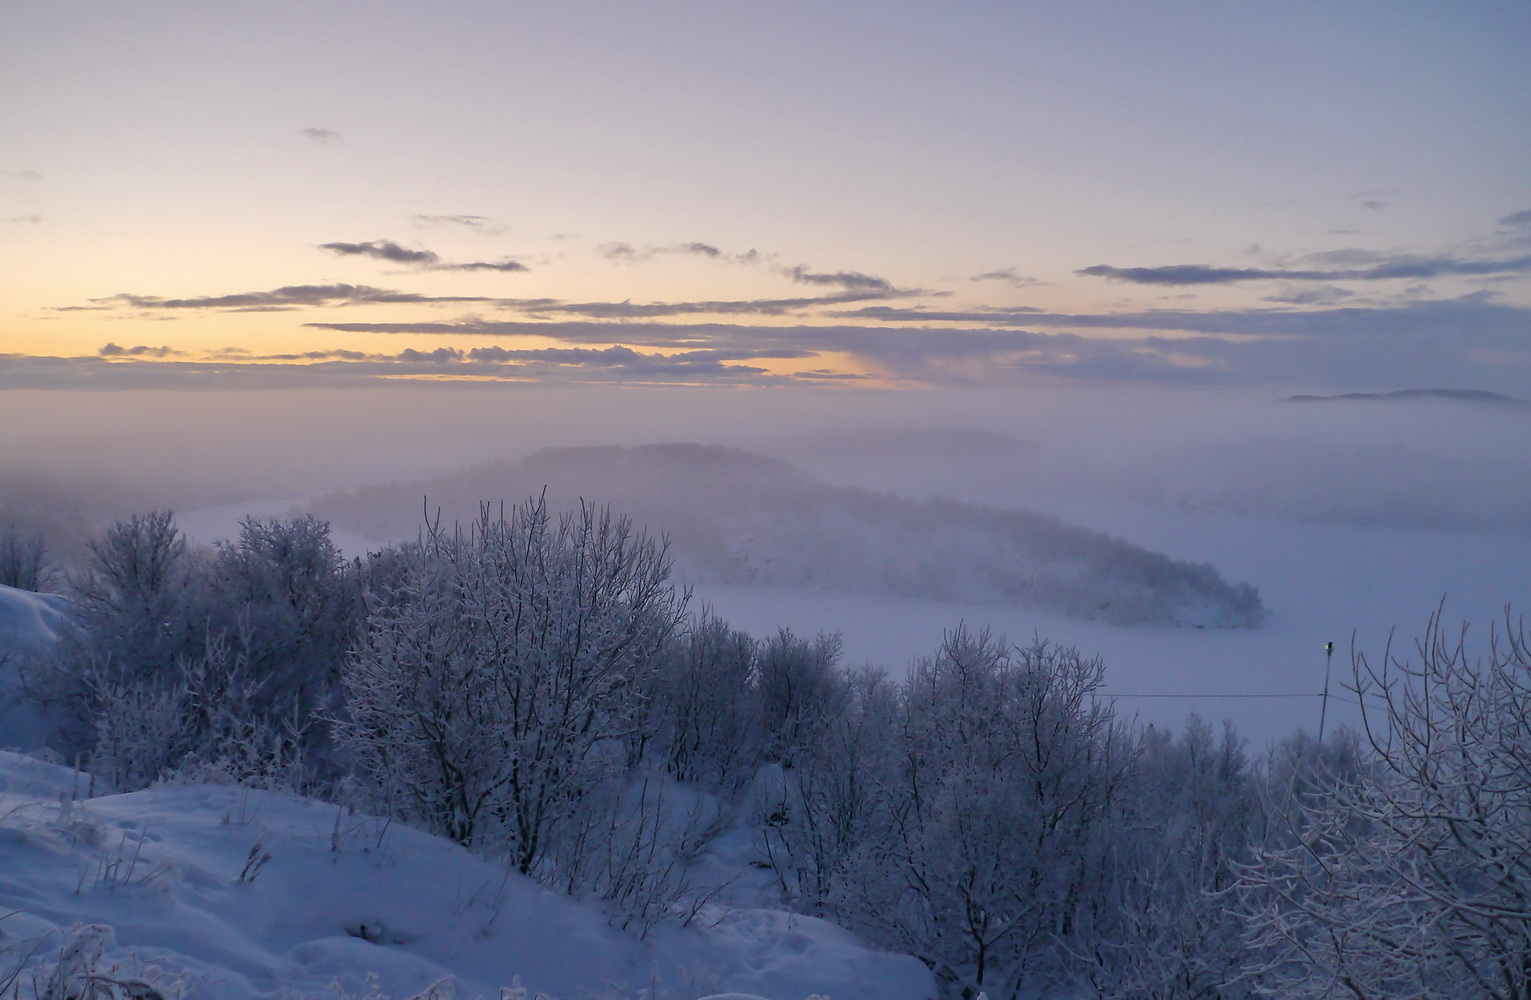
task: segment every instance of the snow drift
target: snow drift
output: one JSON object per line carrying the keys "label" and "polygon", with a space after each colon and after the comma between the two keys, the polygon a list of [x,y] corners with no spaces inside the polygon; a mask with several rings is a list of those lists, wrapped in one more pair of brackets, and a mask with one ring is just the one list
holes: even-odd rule
{"label": "snow drift", "polygon": [[450,976],[459,996],[490,995],[515,981],[558,1000],[683,997],[740,991],[773,1000],[800,1000],[816,992],[843,1000],[923,1000],[934,992],[929,972],[913,958],[872,952],[850,933],[819,919],[767,910],[710,906],[688,927],[664,926],[642,941],[609,927],[598,909],[544,889],[445,840],[321,801],[236,787],[182,786],[92,797],[90,776],[13,754],[0,752],[0,978],[22,965],[21,983],[56,973],[71,943],[89,936],[96,973],[150,985],[164,995],[225,1000],[361,995],[373,984],[386,996],[404,998]]}

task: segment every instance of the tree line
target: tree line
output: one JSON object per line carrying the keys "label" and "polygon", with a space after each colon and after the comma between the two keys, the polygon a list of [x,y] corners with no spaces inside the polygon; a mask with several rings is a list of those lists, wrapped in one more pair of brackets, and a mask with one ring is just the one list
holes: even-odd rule
{"label": "tree line", "polygon": [[[28,692],[60,721],[60,749],[125,791],[165,780],[235,782],[346,798],[450,838],[566,893],[602,900],[615,923],[641,935],[665,920],[693,920],[716,891],[695,863],[725,829],[753,831],[756,877],[780,906],[838,921],[880,945],[920,957],[951,997],[1019,998],[1050,994],[1170,1000],[1239,1000],[1256,996],[1531,999],[1531,655],[1519,624],[1508,620],[1479,655],[1434,617],[1413,651],[1353,656],[1351,680],[1365,724],[1321,742],[1300,734],[1255,757],[1234,731],[1192,719],[1177,733],[1128,722],[1102,693],[1103,662],[1038,638],[1027,645],[959,626],[900,680],[869,667],[845,668],[836,635],[752,637],[703,610],[672,580],[666,544],[603,508],[554,512],[539,500],[484,508],[470,525],[425,524],[415,541],[347,561],[316,518],[244,520],[238,537],[195,551],[163,511],[119,521],[89,545],[89,565],[62,578],[75,621],[51,658],[28,665]],[[18,544],[16,564],[41,565],[40,554]]]}

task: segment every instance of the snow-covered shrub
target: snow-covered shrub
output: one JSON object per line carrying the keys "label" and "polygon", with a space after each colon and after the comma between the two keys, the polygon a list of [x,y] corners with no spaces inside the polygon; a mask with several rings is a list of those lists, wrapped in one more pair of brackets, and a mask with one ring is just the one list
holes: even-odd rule
{"label": "snow-covered shrub", "polygon": [[363,610],[356,578],[330,538],[328,524],[309,515],[288,520],[245,518],[238,539],[217,543],[217,555],[208,570],[217,607],[215,627],[238,645],[252,675],[260,680],[255,707],[269,714],[295,704],[303,715],[327,704],[338,689],[340,668],[360,623]]}
{"label": "snow-covered shrub", "polygon": [[170,975],[155,965],[135,970],[124,969],[119,963],[106,961],[105,952],[116,936],[110,924],[73,925],[55,954],[28,968],[19,967],[8,976],[0,975],[0,998],[7,1000],[176,1000],[184,995],[184,976]]}
{"label": "snow-covered shrub", "polygon": [[41,591],[47,586],[52,574],[46,558],[46,545],[43,536],[38,532],[24,533],[9,525],[0,529],[0,585],[28,591]]}
{"label": "snow-covered shrub", "polygon": [[1099,931],[1094,941],[1073,941],[1072,950],[1081,963],[1080,979],[1093,995],[1107,1000],[1233,1000],[1251,995],[1241,975],[1247,958],[1239,923],[1229,911],[1229,889],[1237,880],[1236,864],[1247,860],[1262,819],[1257,783],[1237,736],[1228,725],[1216,739],[1210,726],[1193,716],[1179,735],[1150,727],[1139,735],[1139,753],[1131,778],[1113,814],[1110,835],[1113,873],[1086,904]]}
{"label": "snow-covered shrub", "polygon": [[71,579],[70,588],[79,627],[71,653],[81,673],[92,668],[107,667],[124,677],[155,681],[167,679],[177,659],[199,653],[205,642],[204,609],[197,605],[204,592],[200,560],[191,554],[169,511],[155,511],[113,524],[101,538],[89,542],[90,561],[84,571]]}
{"label": "snow-covered shrub", "polygon": [[888,791],[886,835],[859,850],[833,897],[837,914],[895,949],[916,955],[955,984],[1007,998],[1076,981],[1079,964],[1072,951],[1100,934],[1092,901],[1104,893],[1114,847],[1110,822],[1125,787],[1135,749],[1109,705],[1096,698],[1104,666],[1072,649],[1039,641],[1022,648],[960,627],[947,635],[939,654],[916,665],[903,689],[894,751],[898,764]]}
{"label": "snow-covered shrub", "polygon": [[406,554],[406,568],[395,590],[373,597],[365,631],[344,670],[346,715],[338,730],[397,814],[468,845],[502,852],[523,873],[537,872],[563,825],[577,815],[581,801],[625,756],[625,747],[658,657],[683,620],[685,598],[668,582],[669,564],[663,544],[635,530],[628,521],[588,507],[555,519],[538,499],[495,514],[486,505],[471,530],[448,533],[433,527]]}
{"label": "snow-covered shrub", "polygon": [[619,770],[609,779],[593,787],[582,799],[549,852],[560,885],[572,895],[601,898],[614,924],[643,938],[660,922],[671,917],[687,925],[717,888],[700,886],[693,878],[693,866],[706,847],[728,826],[728,818],[714,797],[691,793],[660,776],[632,776]]}
{"label": "snow-covered shrub", "polygon": [[1294,998],[1344,996],[1398,1000],[1443,996],[1519,1000],[1531,995],[1531,648],[1520,625],[1508,619],[1505,634],[1492,633],[1486,657],[1468,655],[1465,628],[1453,637],[1444,631],[1437,613],[1416,648],[1416,661],[1395,657],[1390,645],[1376,665],[1361,654],[1353,655],[1353,689],[1361,700],[1365,734],[1358,768],[1310,768],[1278,802],[1271,835],[1242,870],[1241,893],[1252,944],[1262,961],[1252,972],[1258,989]]}
{"label": "snow-covered shrub", "polygon": [[175,774],[289,787],[308,786],[317,772],[335,776],[318,710],[335,706],[340,664],[361,616],[357,581],[330,542],[327,525],[308,516],[290,521],[246,519],[237,540],[219,544],[211,556],[190,551],[168,512],[156,512],[117,522],[90,546],[90,565],[70,581],[76,626],[66,633],[54,669],[36,687],[45,694],[73,702],[84,725],[75,750],[87,750],[99,770],[127,789]]}
{"label": "snow-covered shrub", "polygon": [[843,674],[836,668],[843,643],[839,635],[822,633],[812,640],[797,636],[784,627],[776,635],[762,643],[757,654],[756,683],[764,757],[791,766],[798,755],[814,743],[825,726],[844,710],[847,694]]}
{"label": "snow-covered shrub", "polygon": [[842,710],[822,722],[812,744],[798,754],[794,768],[780,770],[780,781],[771,783],[775,790],[760,803],[760,848],[775,872],[784,897],[800,908],[819,915],[830,911],[833,895],[841,888],[849,870],[867,847],[888,835],[892,821],[890,789],[896,784],[896,735],[899,725],[898,688],[878,670],[868,668],[847,673],[843,680],[847,694]]}
{"label": "snow-covered shrub", "polygon": [[164,679],[137,677],[104,665],[85,675],[95,740],[90,759],[92,771],[125,790],[139,789],[162,779],[305,791],[313,784],[302,746],[303,723],[295,705],[286,719],[275,716],[261,694],[264,684],[252,677],[247,661],[221,638],[209,639],[200,656],[180,659]]}
{"label": "snow-covered shrub", "polygon": [[705,612],[691,621],[662,657],[652,680],[648,719],[640,735],[677,780],[730,791],[749,776],[759,754],[759,713],[755,685],[756,640],[746,633],[731,628],[725,620]]}

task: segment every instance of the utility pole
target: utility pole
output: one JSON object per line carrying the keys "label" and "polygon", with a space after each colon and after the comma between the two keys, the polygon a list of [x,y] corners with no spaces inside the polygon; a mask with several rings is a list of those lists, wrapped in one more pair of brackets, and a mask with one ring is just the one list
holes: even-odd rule
{"label": "utility pole", "polygon": [[1321,744],[1324,737],[1327,710],[1327,704],[1329,697],[1330,681],[1334,644],[1331,640],[1325,644],[1326,656],[1326,667],[1325,682],[1322,697],[1321,718],[1318,739]]}

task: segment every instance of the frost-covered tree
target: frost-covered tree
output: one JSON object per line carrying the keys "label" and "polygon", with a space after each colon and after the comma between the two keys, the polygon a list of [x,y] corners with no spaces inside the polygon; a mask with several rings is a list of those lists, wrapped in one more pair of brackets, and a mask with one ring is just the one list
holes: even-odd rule
{"label": "frost-covered tree", "polygon": [[1353,685],[1363,709],[1362,757],[1358,768],[1310,768],[1280,801],[1270,836],[1243,871],[1241,890],[1253,946],[1263,960],[1251,972],[1258,989],[1286,997],[1350,997],[1356,1000],[1408,1000],[1443,997],[1525,1000],[1531,996],[1531,651],[1520,623],[1508,619],[1504,634],[1492,633],[1486,656],[1467,653],[1465,625],[1454,637],[1442,629],[1439,614],[1432,617],[1412,659],[1395,656],[1390,645],[1376,664],[1359,652],[1352,657]]}
{"label": "frost-covered tree", "polygon": [[234,780],[271,784],[277,771],[291,777],[325,770],[328,748],[315,712],[333,700],[340,668],[360,616],[359,588],[329,538],[328,525],[307,516],[288,521],[246,519],[236,540],[218,543],[211,552],[191,551],[167,510],[120,520],[89,545],[90,563],[70,582],[75,622],[62,645],[57,667],[42,686],[77,704],[84,723],[76,749],[89,751],[95,767],[124,787],[138,787],[189,767]]}
{"label": "frost-covered tree", "polygon": [[838,634],[822,633],[811,640],[796,635],[783,627],[778,634],[763,642],[758,652],[756,682],[763,747],[766,758],[791,766],[799,753],[813,744],[824,727],[844,709],[847,694],[844,677],[837,667],[843,641]]}
{"label": "frost-covered tree", "polygon": [[667,768],[678,780],[720,789],[731,788],[749,776],[759,754],[759,712],[755,688],[756,640],[710,612],[695,617],[665,652],[653,676],[649,717],[643,737],[651,742]]}
{"label": "frost-covered tree", "polygon": [[780,782],[763,803],[761,847],[777,875],[782,894],[800,908],[817,914],[834,913],[852,870],[867,849],[887,838],[891,825],[889,789],[896,785],[893,737],[899,726],[898,688],[876,669],[864,668],[844,675],[845,696],[841,709],[817,728],[813,741],[798,753],[793,768],[780,770]]}
{"label": "frost-covered tree", "polygon": [[838,911],[891,946],[915,954],[948,977],[995,997],[1010,997],[1057,984],[1074,976],[1073,945],[1098,933],[1093,921],[1110,854],[1107,822],[1126,779],[1134,750],[1108,704],[1095,697],[1104,675],[1101,660],[1040,641],[1019,648],[989,634],[960,629],[950,632],[937,655],[916,665],[902,693],[902,712],[895,744],[898,763],[897,783],[890,787],[890,827],[887,837],[861,852],[841,891]]}
{"label": "frost-covered tree", "polygon": [[338,685],[341,667],[359,624],[362,608],[355,577],[331,539],[328,524],[309,515],[288,520],[245,518],[236,539],[219,543],[209,571],[217,615],[209,625],[239,647],[251,674],[262,685],[257,700],[271,712],[289,707],[304,716],[325,702]]}
{"label": "frost-covered tree", "polygon": [[0,530],[0,585],[31,591],[44,590],[52,575],[46,557],[46,544],[42,534],[35,532],[23,533],[11,525]]}
{"label": "frost-covered tree", "polygon": [[94,666],[139,679],[152,678],[171,669],[178,657],[197,652],[206,637],[196,603],[202,595],[198,578],[201,568],[175,524],[172,512],[165,509],[115,522],[101,537],[88,543],[89,560],[85,570],[71,581],[72,598],[76,606],[84,657]]}
{"label": "frost-covered tree", "polygon": [[627,520],[587,507],[555,518],[539,499],[496,513],[486,506],[468,531],[430,529],[405,554],[406,568],[395,589],[373,602],[363,635],[342,674],[348,702],[339,738],[354,751],[397,813],[465,844],[503,852],[518,871],[535,873],[562,824],[573,821],[586,794],[626,759],[626,744],[659,655],[683,621],[685,597],[668,582],[670,564],[663,543],[635,530]]}
{"label": "frost-covered tree", "polygon": [[1193,715],[1180,735],[1150,726],[1138,736],[1139,748],[1131,779],[1110,821],[1111,874],[1092,901],[1098,933],[1093,940],[1074,942],[1075,953],[1083,960],[1081,978],[1095,996],[1108,1000],[1232,1000],[1250,995],[1241,975],[1247,958],[1238,921],[1228,913],[1229,890],[1237,878],[1236,864],[1246,860],[1262,819],[1256,779],[1239,740],[1229,724],[1217,738],[1209,725]]}

